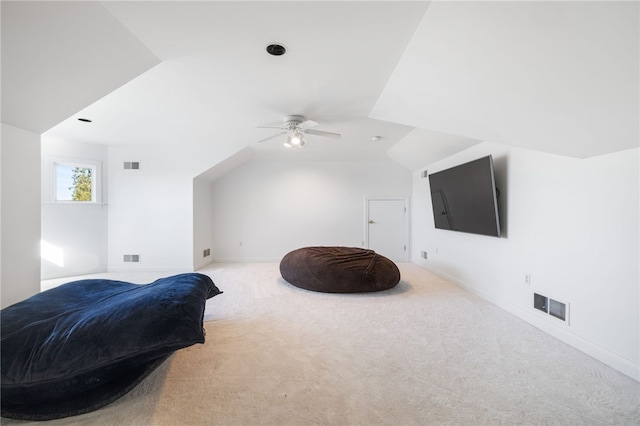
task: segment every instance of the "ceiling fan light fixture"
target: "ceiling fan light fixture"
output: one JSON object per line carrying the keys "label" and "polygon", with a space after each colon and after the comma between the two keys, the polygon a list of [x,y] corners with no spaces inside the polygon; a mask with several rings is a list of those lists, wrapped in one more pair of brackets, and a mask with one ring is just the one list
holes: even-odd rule
{"label": "ceiling fan light fixture", "polygon": [[257,126],[260,128],[273,128],[282,130],[281,132],[258,141],[260,143],[285,135],[287,139],[283,144],[285,147],[295,149],[304,147],[308,145],[304,135],[309,134],[316,136],[333,138],[334,139],[340,139],[341,135],[337,133],[311,129],[319,124],[311,120],[307,120],[303,115],[290,115],[285,117],[282,124],[268,124]]}
{"label": "ceiling fan light fixture", "polygon": [[305,147],[307,143],[302,134],[298,129],[295,128],[289,131],[291,132],[288,134],[286,142],[284,143],[285,147],[291,147],[295,149]]}

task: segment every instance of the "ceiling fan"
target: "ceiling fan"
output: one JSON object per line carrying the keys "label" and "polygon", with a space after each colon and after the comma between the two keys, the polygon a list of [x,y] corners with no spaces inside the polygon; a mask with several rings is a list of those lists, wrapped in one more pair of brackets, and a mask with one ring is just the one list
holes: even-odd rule
{"label": "ceiling fan", "polygon": [[304,137],[304,134],[309,134],[324,137],[328,137],[336,139],[340,139],[342,134],[312,129],[312,127],[318,126],[318,123],[311,120],[307,120],[303,115],[290,115],[284,117],[282,125],[262,125],[257,128],[271,128],[285,130],[281,132],[258,141],[258,144],[286,134],[287,136],[284,146],[288,148],[301,148],[306,146],[307,142]]}

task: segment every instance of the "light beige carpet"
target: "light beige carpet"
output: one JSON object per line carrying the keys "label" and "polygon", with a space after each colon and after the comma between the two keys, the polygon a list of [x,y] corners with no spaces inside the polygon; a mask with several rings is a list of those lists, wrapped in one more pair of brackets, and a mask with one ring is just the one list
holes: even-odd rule
{"label": "light beige carpet", "polygon": [[[399,264],[403,281],[393,290],[371,294],[332,295],[310,292],[291,286],[280,278],[277,263],[257,264],[215,264],[200,272],[210,275],[224,293],[208,301],[205,322],[207,343],[181,350],[128,395],[101,410],[76,417],[47,422],[54,425],[441,425],[640,425],[640,384],[479,298],[414,264]],[[157,278],[153,274],[141,275],[105,274],[107,278],[124,279],[142,283]],[[3,425],[28,423],[3,419]]]}

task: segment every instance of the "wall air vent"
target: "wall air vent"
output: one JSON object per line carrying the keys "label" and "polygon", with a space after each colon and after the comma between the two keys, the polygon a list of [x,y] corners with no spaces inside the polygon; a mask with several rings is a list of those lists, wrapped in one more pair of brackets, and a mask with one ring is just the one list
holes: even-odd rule
{"label": "wall air vent", "polygon": [[563,321],[566,321],[567,311],[566,307],[567,307],[565,303],[560,302],[553,299],[549,299],[549,315],[553,316]]}
{"label": "wall air vent", "polygon": [[140,256],[136,254],[125,254],[123,257],[123,261],[126,262],[139,262],[140,260]]}
{"label": "wall air vent", "polygon": [[548,313],[548,298],[542,295],[535,293],[534,294],[534,308],[542,311],[546,313]]}
{"label": "wall air vent", "polygon": [[138,162],[124,162],[124,169],[127,170],[139,170],[140,166],[140,163]]}
{"label": "wall air vent", "polygon": [[534,293],[534,308],[539,310],[564,322],[569,326],[569,304],[564,302],[559,301],[537,293]]}

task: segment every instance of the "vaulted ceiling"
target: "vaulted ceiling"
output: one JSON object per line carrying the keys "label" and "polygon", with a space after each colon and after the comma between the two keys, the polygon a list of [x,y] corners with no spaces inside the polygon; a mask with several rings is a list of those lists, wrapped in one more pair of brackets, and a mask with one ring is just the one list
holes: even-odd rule
{"label": "vaulted ceiling", "polygon": [[[155,145],[226,144],[240,151],[248,147],[264,157],[285,155],[279,139],[255,143],[278,131],[256,127],[296,113],[320,123],[315,129],[343,133],[340,141],[310,136],[310,148],[295,153],[307,158],[341,160],[391,158],[412,169],[444,157],[484,140],[582,158],[639,146],[639,10],[637,2],[577,2],[339,1],[254,1],[11,2],[2,0],[2,122],[49,136],[90,143]],[[264,48],[273,41],[287,46],[286,55],[270,56]],[[90,118],[92,123],[79,122],[77,118]]]}

